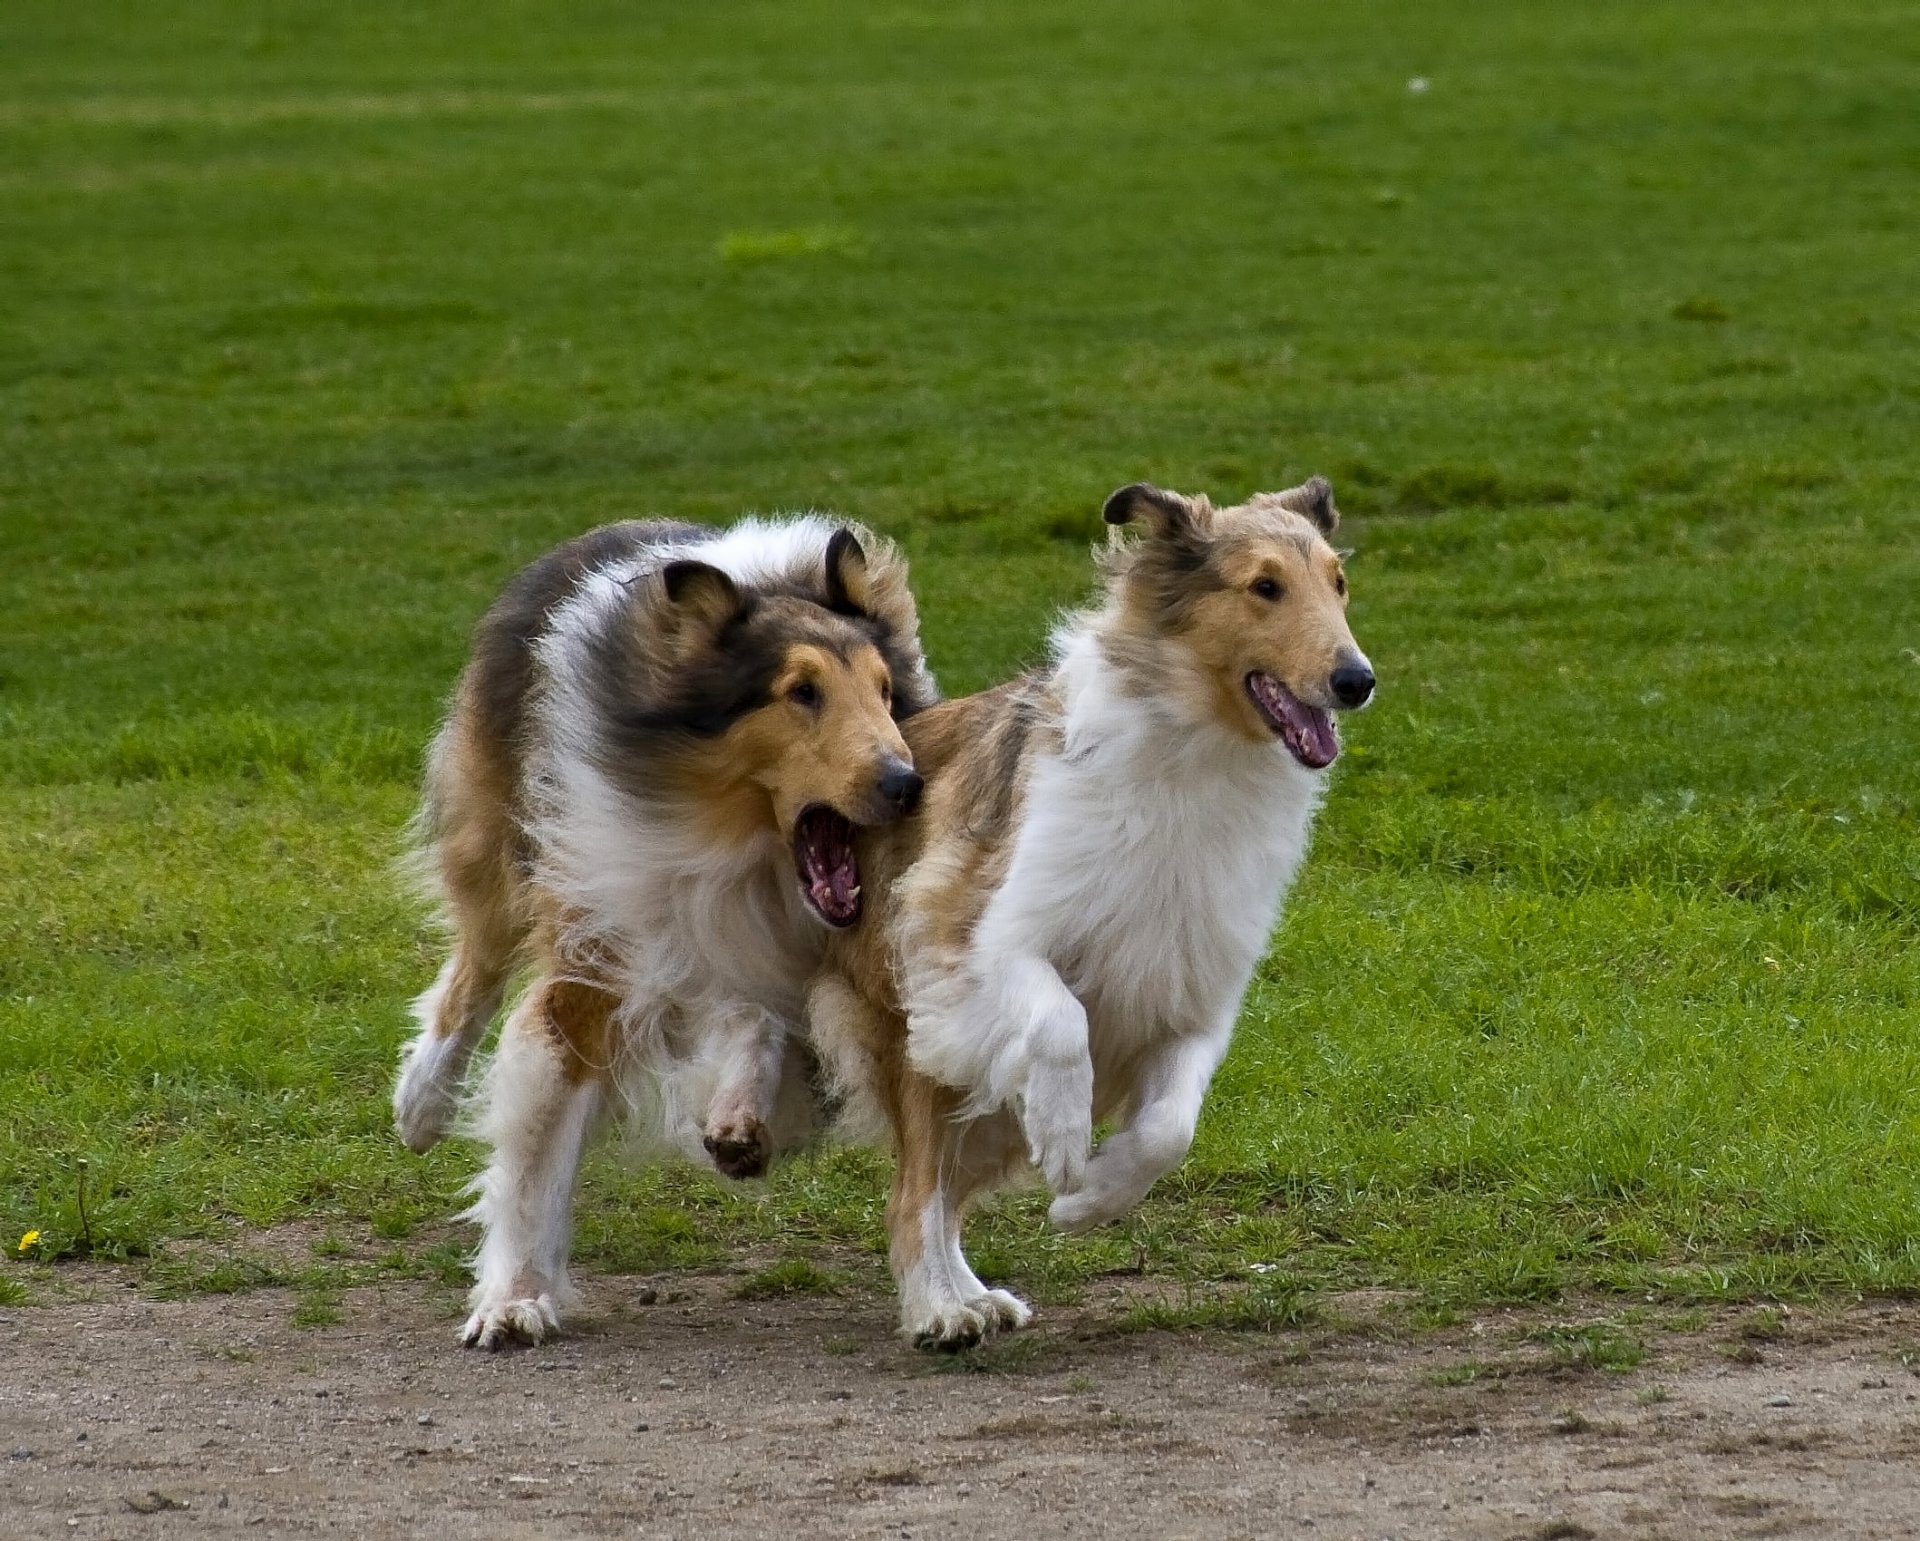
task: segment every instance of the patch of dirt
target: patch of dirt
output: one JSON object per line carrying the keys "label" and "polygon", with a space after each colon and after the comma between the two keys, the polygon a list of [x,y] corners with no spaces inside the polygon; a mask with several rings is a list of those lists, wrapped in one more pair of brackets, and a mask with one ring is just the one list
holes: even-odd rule
{"label": "patch of dirt", "polygon": [[297,1328],[292,1292],[149,1299],[129,1272],[61,1269],[57,1301],[0,1312],[1,1533],[11,1536],[150,1537],[307,1535],[479,1537],[1006,1536],[1488,1538],[1833,1536],[1851,1541],[1920,1535],[1920,1382],[1900,1356],[1920,1339],[1920,1306],[1885,1304],[1793,1315],[1746,1364],[1728,1356],[1743,1314],[1729,1311],[1688,1332],[1636,1327],[1647,1357],[1629,1372],[1556,1368],[1536,1347],[1547,1313],[1491,1312],[1442,1331],[1413,1333],[1395,1302],[1342,1296],[1325,1326],[1267,1336],[1117,1332],[1123,1288],[1041,1314],[1030,1341],[954,1360],[929,1359],[892,1340],[890,1302],[864,1292],[740,1301],[735,1278],[589,1280],[590,1312],[556,1345],[489,1355],[457,1348],[458,1292],[415,1282],[345,1292],[334,1324]]}

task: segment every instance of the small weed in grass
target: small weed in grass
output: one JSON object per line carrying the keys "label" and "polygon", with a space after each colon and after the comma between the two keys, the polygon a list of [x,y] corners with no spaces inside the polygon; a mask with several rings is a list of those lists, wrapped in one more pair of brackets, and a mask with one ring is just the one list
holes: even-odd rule
{"label": "small weed in grass", "polygon": [[311,1289],[303,1292],[292,1314],[291,1322],[296,1329],[309,1330],[335,1325],[345,1318],[336,1292],[323,1289]]}
{"label": "small weed in grass", "polygon": [[197,1342],[193,1344],[194,1349],[206,1357],[236,1363],[253,1363],[256,1357],[254,1350],[243,1345]]}
{"label": "small weed in grass", "polygon": [[192,1256],[159,1259],[147,1272],[147,1283],[152,1292],[162,1298],[179,1298],[191,1295],[239,1293],[261,1288],[283,1286],[293,1281],[287,1270],[271,1259],[235,1254],[210,1261]]}
{"label": "small weed in grass", "polygon": [[471,1249],[456,1243],[442,1243],[425,1249],[416,1255],[414,1262],[427,1276],[444,1285],[459,1286],[467,1284],[472,1276],[470,1263]]}
{"label": "small weed in grass", "polygon": [[1637,1393],[1635,1399],[1638,1404],[1645,1406],[1653,1406],[1667,1402],[1670,1398],[1670,1392],[1664,1386],[1651,1386],[1643,1389]]}
{"label": "small weed in grass", "polygon": [[863,244],[857,231],[844,227],[818,226],[785,230],[732,232],[721,239],[718,249],[721,258],[730,263],[747,264],[836,255],[858,255]]}
{"label": "small weed in grass", "polygon": [[1645,1356],[1644,1346],[1637,1338],[1606,1322],[1586,1325],[1545,1327],[1528,1334],[1529,1340],[1547,1346],[1553,1369],[1574,1372],[1601,1370],[1624,1372],[1636,1367]]}
{"label": "small weed in grass", "polygon": [[735,1298],[742,1300],[756,1300],[798,1295],[828,1295],[837,1293],[841,1285],[837,1276],[821,1268],[806,1258],[789,1257],[747,1278],[734,1290]]}
{"label": "small weed in grass", "polygon": [[1739,1337],[1753,1343],[1768,1343],[1780,1341],[1786,1334],[1786,1322],[1784,1313],[1778,1307],[1764,1307],[1749,1314],[1742,1319],[1738,1328]]}
{"label": "small weed in grass", "polygon": [[1428,1384],[1443,1388],[1469,1385],[1486,1379],[1502,1377],[1507,1373],[1499,1367],[1477,1360],[1467,1360],[1428,1372],[1426,1379]]}
{"label": "small weed in grass", "polygon": [[26,1285],[16,1278],[0,1275],[0,1306],[21,1306],[29,1303],[30,1295]]}
{"label": "small weed in grass", "polygon": [[976,1346],[947,1353],[926,1355],[921,1373],[930,1374],[973,1374],[1036,1375],[1058,1370],[1067,1351],[1064,1345],[1055,1340],[1031,1334],[990,1338]]}
{"label": "small weed in grass", "polygon": [[1275,1332],[1304,1326],[1319,1318],[1319,1307],[1299,1281],[1269,1274],[1240,1289],[1195,1293],[1190,1287],[1183,1299],[1139,1302],[1129,1308],[1119,1323],[1122,1331],[1187,1331],[1202,1330]]}
{"label": "small weed in grass", "polygon": [[1730,313],[1721,302],[1709,296],[1694,296],[1681,301],[1674,306],[1671,313],[1675,319],[1696,322],[1721,323],[1730,319]]}

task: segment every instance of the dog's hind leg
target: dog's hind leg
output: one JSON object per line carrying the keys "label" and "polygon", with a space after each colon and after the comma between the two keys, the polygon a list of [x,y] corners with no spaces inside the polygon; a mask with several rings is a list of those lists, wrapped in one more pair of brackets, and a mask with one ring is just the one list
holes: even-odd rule
{"label": "dog's hind leg", "polygon": [[901,1295],[901,1333],[919,1347],[951,1350],[972,1346],[995,1328],[1024,1326],[1032,1317],[1026,1304],[1007,1291],[989,1288],[972,1272],[961,1249],[961,1217],[967,1198],[1003,1173],[1019,1149],[1018,1136],[1003,1119],[961,1120],[957,1095],[909,1069],[901,1074],[893,1100],[898,1160],[887,1215],[890,1237],[890,1261]]}
{"label": "dog's hind leg", "polygon": [[405,1145],[421,1153],[445,1136],[458,1110],[465,1072],[473,1052],[498,1009],[528,928],[521,908],[524,880],[517,867],[517,842],[500,748],[479,738],[473,713],[462,705],[436,741],[430,755],[423,822],[432,830],[432,842],[423,857],[434,866],[455,936],[455,949],[432,986],[420,996],[413,1007],[419,1030],[403,1051],[394,1093],[394,1121]]}
{"label": "dog's hind leg", "polygon": [[394,1119],[403,1143],[416,1152],[425,1152],[446,1135],[458,1111],[465,1072],[474,1050],[499,1007],[512,963],[511,943],[502,950],[493,939],[477,939],[465,932],[435,981],[413,1004],[419,1030],[403,1051],[394,1093]]}
{"label": "dog's hind leg", "polygon": [[484,1227],[470,1300],[472,1313],[461,1334],[467,1345],[494,1348],[514,1338],[537,1343],[554,1330],[573,1299],[567,1272],[573,1191],[582,1150],[605,1106],[619,1034],[616,997],[594,985],[567,979],[544,979],[531,988],[503,1029],[500,1049],[489,1071],[481,1132],[493,1147],[493,1159],[475,1185],[479,1197],[466,1215]]}

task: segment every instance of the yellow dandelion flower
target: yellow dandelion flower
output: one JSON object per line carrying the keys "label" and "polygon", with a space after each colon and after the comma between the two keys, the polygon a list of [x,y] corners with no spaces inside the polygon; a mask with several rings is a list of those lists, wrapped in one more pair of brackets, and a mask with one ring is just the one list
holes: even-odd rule
{"label": "yellow dandelion flower", "polygon": [[34,1229],[23,1234],[18,1245],[18,1251],[23,1254],[30,1250],[39,1242],[41,1235],[40,1230]]}

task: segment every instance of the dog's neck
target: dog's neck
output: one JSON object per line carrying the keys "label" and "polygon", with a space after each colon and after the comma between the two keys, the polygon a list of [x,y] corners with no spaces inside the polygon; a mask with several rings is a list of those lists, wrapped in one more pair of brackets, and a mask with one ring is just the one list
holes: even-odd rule
{"label": "dog's neck", "polygon": [[1181,676],[1181,664],[1165,640],[1143,635],[1125,624],[1117,605],[1071,616],[1054,636],[1054,689],[1060,705],[1064,758],[1137,783],[1169,784],[1194,790],[1231,784],[1262,794],[1298,780],[1305,786],[1314,783],[1278,745],[1253,742],[1195,704],[1204,687]]}

